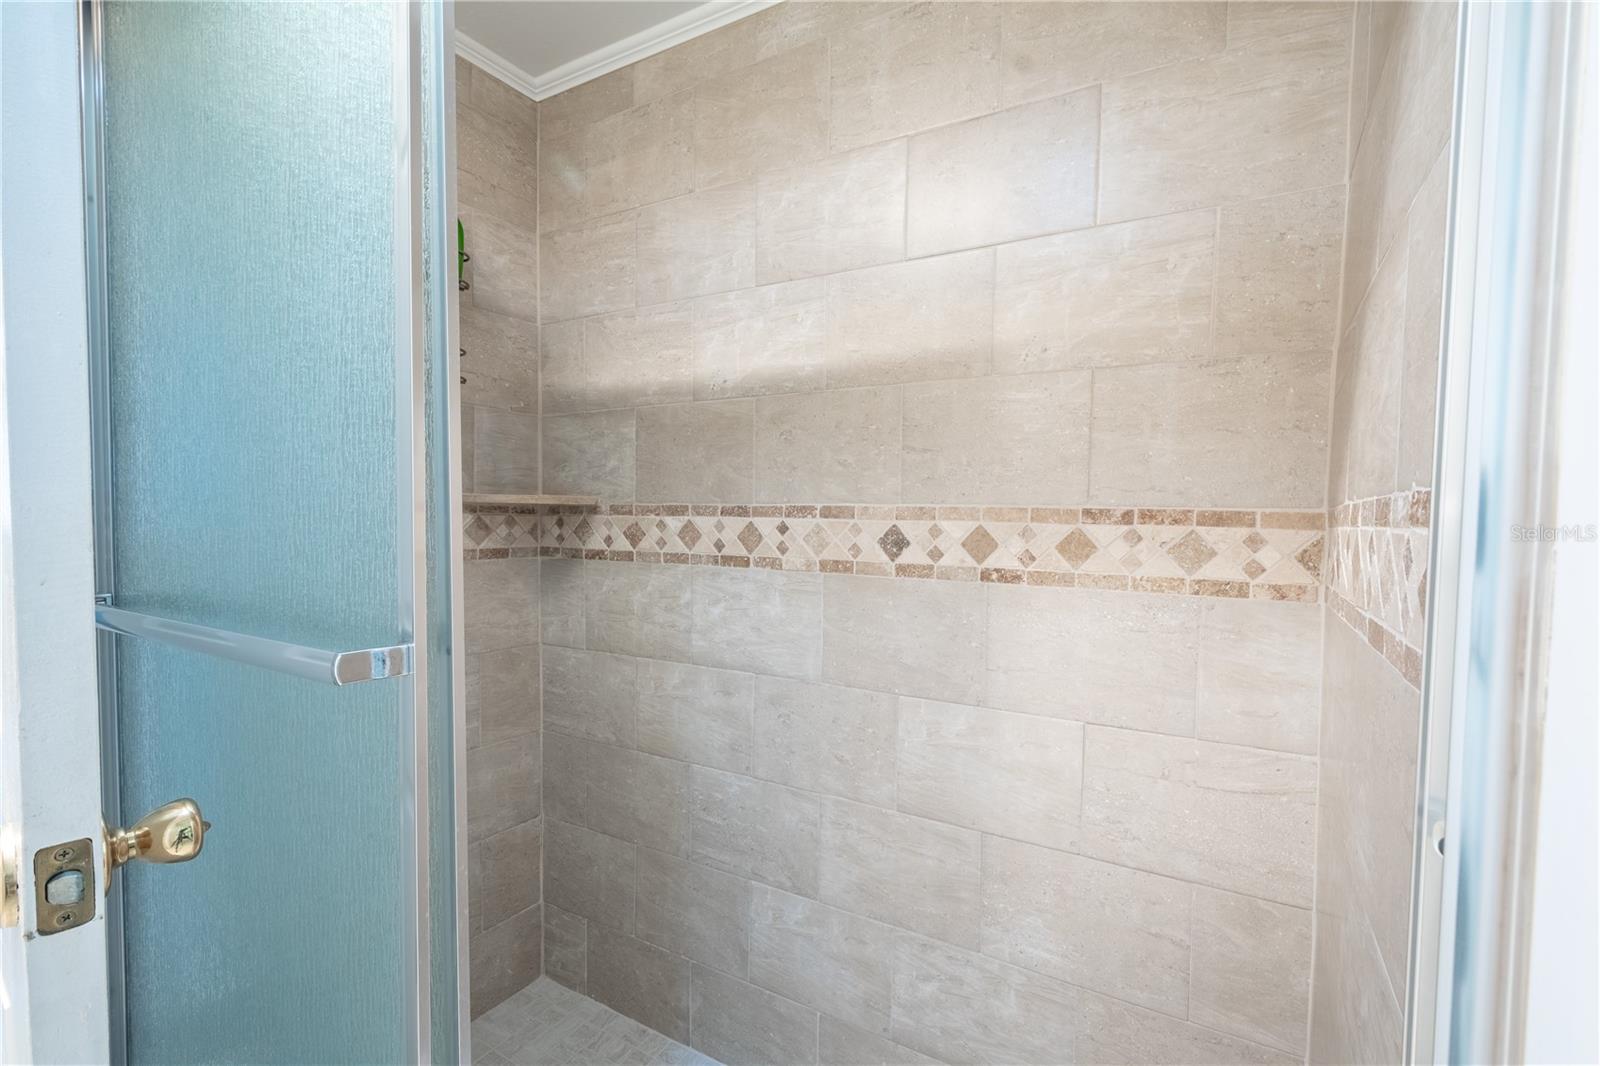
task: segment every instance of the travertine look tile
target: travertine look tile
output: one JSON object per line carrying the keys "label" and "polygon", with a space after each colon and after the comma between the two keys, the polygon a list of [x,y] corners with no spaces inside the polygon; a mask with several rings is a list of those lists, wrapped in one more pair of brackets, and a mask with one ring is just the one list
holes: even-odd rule
{"label": "travertine look tile", "polygon": [[465,63],[467,79],[466,86],[462,87],[458,76],[458,105],[464,103],[482,112],[520,128],[524,133],[536,133],[538,124],[539,104],[481,68],[458,57],[458,63]]}
{"label": "travertine look tile", "polygon": [[739,773],[749,773],[751,762],[751,727],[755,679],[749,674],[654,660],[640,660],[638,680],[638,743],[641,750],[675,759]]}
{"label": "travertine look tile", "polygon": [[1432,484],[1446,243],[1449,166],[1449,151],[1442,152],[1413,204],[1409,217],[1404,344],[1396,488]]}
{"label": "travertine look tile", "polygon": [[878,1034],[888,1033],[894,932],[889,926],[797,896],[757,884],[751,896],[749,978],[752,983]]}
{"label": "travertine look tile", "polygon": [[828,123],[828,70],[826,46],[820,40],[700,83],[693,91],[694,123],[694,170],[696,187],[704,188],[748,178],[782,160],[786,164],[818,156],[826,152]]}
{"label": "travertine look tile", "polygon": [[1101,503],[1135,500],[1174,505],[1200,499],[1222,507],[1257,507],[1268,501],[1281,508],[1322,507],[1327,434],[1328,362],[1325,352],[1251,357],[1193,366],[1152,365],[1104,368],[1095,371],[1091,435],[1090,498]]}
{"label": "travertine look tile", "polygon": [[970,704],[979,703],[982,697],[985,620],[982,585],[950,582],[918,582],[844,575],[823,576],[823,678],[836,684]]}
{"label": "travertine look tile", "polygon": [[1199,632],[1199,663],[1195,718],[1198,738],[1311,755],[1317,754],[1321,679],[1322,608],[1315,604],[1270,603],[1255,601],[1215,600],[1202,607]]}
{"label": "travertine look tile", "polygon": [[807,679],[817,677],[821,666],[822,576],[812,573],[693,567],[694,612],[693,661],[702,665],[751,670],[766,674]]}
{"label": "travertine look tile", "polygon": [[1336,340],[1345,192],[1344,186],[1333,186],[1223,207],[1218,232],[1216,352],[1223,356],[1300,350],[1329,354]]}
{"label": "travertine look tile", "polygon": [[1362,914],[1335,916],[1322,912],[1319,905],[1308,1061],[1319,1066],[1350,1063],[1388,1063],[1404,1061],[1404,1013],[1385,977],[1383,962]]}
{"label": "travertine look tile", "polygon": [[1298,1054],[1304,1049],[1309,991],[1312,926],[1310,911],[1201,887],[1195,888],[1192,920],[1193,956],[1188,1018],[1197,1023]]}
{"label": "travertine look tile", "polygon": [[716,77],[754,62],[759,58],[754,28],[747,17],[697,36],[633,64],[635,102],[642,102],[689,89],[706,79]]}
{"label": "travertine look tile", "polygon": [[898,810],[1058,848],[1071,846],[1077,834],[1082,786],[1083,728],[1079,723],[995,710],[901,698],[899,708],[895,798]]}
{"label": "travertine look tile", "polygon": [[843,800],[827,799],[821,804],[820,893],[809,893],[830,905],[944,940],[977,948],[979,941],[979,834],[970,830]]}
{"label": "travertine look tile", "polygon": [[827,279],[827,368],[830,387],[978,376],[990,370],[992,346],[994,251],[985,249],[864,269],[831,276]]}
{"label": "travertine look tile", "polygon": [[595,999],[675,1040],[688,1042],[690,1034],[691,961],[662,950],[630,936],[591,923],[589,929],[588,958],[588,994]]}
{"label": "travertine look tile", "polygon": [[1098,1063],[1136,1063],[1154,1066],[1185,1066],[1196,1063],[1228,1064],[1232,1066],[1292,1066],[1299,1057],[1216,1032],[1210,1029],[1100,995],[1085,993],[1081,998],[1081,1015],[1074,1043],[1078,1061]]}
{"label": "travertine look tile", "polygon": [[629,409],[588,414],[549,416],[542,419],[542,442],[543,490],[548,493],[594,495],[613,501],[632,500],[635,494],[635,411]]}
{"label": "travertine look tile", "polygon": [[545,134],[540,138],[538,168],[538,220],[541,231],[557,230],[578,224],[587,218],[587,174],[583,153],[583,131],[582,127],[559,135]]}
{"label": "travertine look tile", "polygon": [[760,398],[754,402],[754,501],[778,503],[799,500],[842,500],[895,503],[901,499],[901,390],[897,385]]}
{"label": "travertine look tile", "polygon": [[694,861],[734,874],[814,897],[817,893],[819,824],[818,799],[777,785],[701,767],[691,767],[691,836],[689,856]]}
{"label": "travertine look tile", "polygon": [[1178,60],[1220,51],[1225,43],[1226,3],[1153,2],[1134,5],[1117,2],[1032,2],[1003,4],[1002,9],[1002,90],[1006,104],[1056,95],[1119,76],[1153,68]]}
{"label": "travertine look tile", "polygon": [[589,216],[605,215],[688,193],[693,187],[693,102],[688,93],[680,93],[618,112],[587,127],[583,133],[586,205]]}
{"label": "travertine look tile", "polygon": [[1209,355],[1212,323],[1215,211],[1204,210],[1105,226],[1003,246],[997,250],[995,312],[995,370],[1005,372],[1196,360]]}
{"label": "travertine look tile", "polygon": [[463,302],[460,309],[461,345],[468,353],[462,363],[461,402],[515,411],[537,411],[539,402],[538,327],[528,320],[501,315]]}
{"label": "travertine look tile", "polygon": [[907,196],[907,255],[917,256],[991,244],[1091,225],[1095,222],[1096,155],[1099,136],[1100,90],[1092,87],[1069,95],[1025,105],[917,135],[909,141]]}
{"label": "travertine look tile", "polygon": [[503,1001],[537,978],[541,967],[540,906],[533,906],[493,928],[472,936],[469,946],[473,963],[470,972],[470,998],[474,1010],[486,1010]]}
{"label": "travertine look tile", "polygon": [[994,707],[1184,736],[1193,735],[1200,604],[1192,598],[1084,589],[1054,589],[994,585],[985,586],[988,617],[987,664],[987,699]]}
{"label": "travertine look tile", "polygon": [[938,1066],[936,1060],[879,1036],[835,1019],[825,1013],[820,1016],[819,1035],[819,1058],[823,1066]]}
{"label": "travertine look tile", "polygon": [[1194,888],[1187,883],[1046,848],[985,835],[983,846],[983,953],[1091,989],[1180,1016],[1187,1011],[1190,961],[1190,898]]}
{"label": "travertine look tile", "polygon": [[832,142],[834,150],[853,148],[989,112],[998,105],[1000,73],[999,50],[1000,14],[997,6],[959,3],[921,3],[899,8],[877,18],[866,20],[830,39]]}
{"label": "travertine look tile", "polygon": [[897,140],[762,174],[757,182],[756,280],[763,283],[820,275],[896,261],[904,256],[907,164],[906,141]]}
{"label": "travertine look tile", "polygon": [[690,1044],[725,1066],[767,1066],[777,1063],[811,1066],[817,1062],[817,1012],[698,964],[693,969],[693,1028]]}
{"label": "travertine look tile", "polygon": [[634,933],[636,878],[636,845],[601,833],[552,819],[545,835],[544,869],[545,893],[549,902],[570,914],[624,933]]}
{"label": "travertine look tile", "polygon": [[900,934],[895,950],[893,1040],[951,1063],[998,1063],[1055,1066],[1074,1059],[1072,1051],[1082,992],[1062,982],[918,936]]}
{"label": "travertine look tile", "polygon": [[544,738],[548,757],[545,797],[552,819],[591,829],[609,836],[675,854],[685,854],[688,844],[688,765],[617,747],[550,733]]}
{"label": "travertine look tile", "polygon": [[1404,354],[1407,251],[1403,244],[1396,244],[1382,264],[1341,346],[1335,366],[1336,377],[1332,427],[1329,499],[1337,500],[1365,498],[1395,492]]}
{"label": "travertine look tile", "polygon": [[[580,648],[585,646],[584,583],[584,563],[576,560],[546,559],[541,561],[538,589],[539,609],[537,622],[540,638],[544,643]],[[531,688],[538,690],[536,682]]]}
{"label": "travertine look tile", "polygon": [[1310,901],[1314,817],[1316,806],[1316,761],[1311,758],[1089,725],[1086,729],[1081,851],[1096,858],[1302,906]]}
{"label": "travertine look tile", "polygon": [[887,694],[762,676],[756,681],[754,727],[754,775],[803,789],[890,807],[895,804],[895,772],[896,698]]}
{"label": "travertine look tile", "polygon": [[539,358],[537,379],[540,390],[542,406],[540,413],[544,415],[579,412],[589,409],[590,401],[584,346],[585,320],[572,320],[545,324],[539,329]]}
{"label": "travertine look tile", "polygon": [[694,301],[694,398],[702,400],[821,389],[825,379],[826,317],[825,284],[819,279],[772,285],[705,297]]}
{"label": "travertine look tile", "polygon": [[1084,500],[1088,489],[1090,376],[1086,371],[1064,372],[910,384],[904,386],[903,481],[902,498],[908,501],[938,501],[942,503],[981,503],[1003,500],[1018,504],[1070,504]]}
{"label": "travertine look tile", "polygon": [[544,964],[546,975],[568,987],[581,992],[587,986],[587,920],[558,908],[546,901],[544,908]]}
{"label": "travertine look tile", "polygon": [[628,656],[550,646],[544,650],[543,679],[544,724],[547,729],[572,736],[629,747],[635,746],[638,660]]}
{"label": "travertine look tile", "polygon": [[755,206],[754,183],[746,181],[686,195],[646,207],[639,212],[637,285],[639,304],[650,304],[747,287],[754,284]]}
{"label": "travertine look tile", "polygon": [[[480,853],[477,899],[481,910],[482,929],[493,927],[540,902],[540,882],[541,824],[536,818],[489,836],[476,845]],[[474,915],[475,923],[480,916]]]}
{"label": "travertine look tile", "polygon": [[473,423],[474,445],[474,491],[523,493],[534,491],[539,485],[540,420],[537,414],[523,411],[505,411],[481,406],[475,413]]}
{"label": "travertine look tile", "polygon": [[472,560],[465,567],[464,608],[464,633],[467,646],[475,652],[484,652],[538,643],[539,564],[535,559]]}
{"label": "travertine look tile", "polygon": [[685,302],[655,306],[588,319],[584,324],[584,376],[588,410],[599,410],[692,400],[693,322],[690,305]]}
{"label": "travertine look tile", "polygon": [[541,814],[540,769],[540,734],[526,734],[492,744],[482,745],[467,752],[468,839],[478,841],[526,822]]}
{"label": "travertine look tile", "polygon": [[1350,17],[1349,4],[1343,0],[1262,0],[1258,2],[1227,4],[1227,41],[1231,47],[1257,38],[1279,36],[1327,23],[1337,23]]}
{"label": "travertine look tile", "polygon": [[638,856],[637,935],[642,940],[710,966],[738,974],[746,971],[751,883],[744,879],[649,849],[640,849]]}
{"label": "travertine look tile", "polygon": [[[636,305],[635,285],[638,218],[636,212],[628,212],[561,229],[542,232],[539,239],[540,319],[547,322],[630,308]],[[641,301],[647,303],[664,302],[670,295]]]}
{"label": "travertine look tile", "polygon": [[640,408],[637,414],[638,465],[637,472],[637,495],[641,500],[738,503],[751,500],[753,427],[751,401],[742,399]]}
{"label": "travertine look tile", "polygon": [[475,728],[478,742],[491,743],[539,730],[541,726],[540,675],[541,650],[537,645],[479,652],[468,650],[465,667],[465,696],[467,720]]}
{"label": "travertine look tile", "polygon": [[1350,29],[1350,17],[1276,37],[1259,39],[1207,57],[1185,60],[1103,84],[1103,96],[1099,217],[1102,222],[1129,219],[1339,183],[1344,171]]}
{"label": "travertine look tile", "polygon": [[624,565],[595,562],[585,564],[584,581],[585,640],[587,648],[642,657],[686,661],[690,657],[693,621],[690,572],[685,567],[645,564]]}
{"label": "travertine look tile", "polygon": [[559,136],[627,109],[634,104],[634,68],[629,66],[588,81],[540,102],[539,115],[541,137]]}
{"label": "travertine look tile", "polygon": [[470,298],[474,307],[515,318],[536,319],[538,312],[539,247],[532,229],[467,206],[458,209],[472,259],[467,276],[471,283]]}

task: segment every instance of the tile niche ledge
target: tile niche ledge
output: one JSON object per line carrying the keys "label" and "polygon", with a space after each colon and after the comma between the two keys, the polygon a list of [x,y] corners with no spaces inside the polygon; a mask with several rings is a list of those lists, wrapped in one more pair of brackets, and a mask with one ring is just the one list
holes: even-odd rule
{"label": "tile niche ledge", "polygon": [[463,493],[463,506],[465,510],[536,506],[582,508],[597,508],[599,498],[591,496],[540,494]]}

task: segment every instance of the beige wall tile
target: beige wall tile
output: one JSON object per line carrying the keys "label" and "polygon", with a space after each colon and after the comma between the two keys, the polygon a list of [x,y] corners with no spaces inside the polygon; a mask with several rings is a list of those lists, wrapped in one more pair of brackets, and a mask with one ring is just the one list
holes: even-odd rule
{"label": "beige wall tile", "polygon": [[532,229],[464,205],[458,209],[464,230],[467,250],[472,257],[466,276],[471,285],[469,296],[473,306],[504,315],[532,320],[538,317],[539,246]]}
{"label": "beige wall tile", "polygon": [[694,187],[693,102],[688,93],[680,93],[621,111],[586,127],[581,135],[586,176],[584,186],[587,214],[593,216],[610,214],[688,193]]}
{"label": "beige wall tile", "polygon": [[751,882],[650,849],[640,849],[638,856],[637,937],[673,953],[731,972],[746,972]]}
{"label": "beige wall tile", "polygon": [[1190,897],[1195,888],[1184,882],[994,836],[985,836],[983,844],[983,953],[1031,970],[1171,1014],[1184,1015],[1188,1009],[1190,956]]}
{"label": "beige wall tile", "polygon": [[693,621],[690,572],[685,567],[648,564],[615,564],[595,561],[585,564],[584,583],[585,640],[588,648],[648,658],[686,660],[690,657]]}
{"label": "beige wall tile", "polygon": [[1216,352],[1221,356],[1299,350],[1330,354],[1336,341],[1344,206],[1344,186],[1333,186],[1223,207],[1218,232]]}
{"label": "beige wall tile", "polygon": [[582,648],[585,644],[584,589],[584,563],[578,560],[546,559],[540,562],[538,628],[543,643]]}
{"label": "beige wall tile", "polygon": [[912,4],[864,21],[830,39],[832,140],[834,150],[849,149],[986,113],[998,106],[1000,73],[999,52],[1000,13],[997,6],[959,3]]}
{"label": "beige wall tile", "polygon": [[638,463],[637,493],[640,500],[663,502],[676,501],[739,503],[751,499],[753,425],[750,400],[726,400],[641,408],[637,414]]}
{"label": "beige wall tile", "polygon": [[1083,727],[1078,723],[996,710],[901,698],[899,707],[898,742],[895,757],[895,806],[905,812],[1054,847],[1071,847],[1077,835],[1082,787]]}
{"label": "beige wall tile", "polygon": [[1321,680],[1322,609],[1319,605],[1220,600],[1205,604],[1200,615],[1198,681],[1195,700],[1196,734],[1199,738],[1310,755],[1317,754]]}
{"label": "beige wall tile", "polygon": [[1200,604],[1191,598],[1083,589],[1030,588],[995,584],[985,586],[988,617],[987,652],[987,701],[998,708],[1190,737],[1194,730]]}
{"label": "beige wall tile", "polygon": [[636,846],[628,842],[561,821],[551,820],[546,833],[544,863],[545,893],[549,902],[569,914],[623,933],[633,934],[637,877]]}
{"label": "beige wall tile", "polygon": [[689,857],[695,861],[729,873],[815,897],[818,881],[818,799],[777,785],[702,767],[691,767],[691,835]]}
{"label": "beige wall tile", "polygon": [[752,745],[751,736],[755,678],[748,674],[648,659],[639,661],[638,690],[638,744],[640,749],[661,756],[740,773],[750,772]]}
{"label": "beige wall tile", "polygon": [[588,410],[599,410],[692,400],[693,348],[693,320],[690,305],[682,301],[592,318],[584,322],[584,368]]}
{"label": "beige wall tile", "polygon": [[1403,1062],[1404,1058],[1404,1014],[1385,977],[1383,963],[1369,928],[1360,914],[1337,917],[1322,913],[1319,906],[1308,1062],[1322,1064]]}
{"label": "beige wall tile", "polygon": [[464,635],[468,648],[478,653],[538,643],[538,617],[536,609],[539,593],[539,560],[525,559],[472,560],[465,567],[464,602]]}
{"label": "beige wall tile", "polygon": [[544,906],[543,940],[545,973],[558,982],[577,991],[585,991],[587,984],[587,920],[552,906],[547,900]]}
{"label": "beige wall tile", "polygon": [[536,491],[540,483],[540,420],[537,414],[482,407],[475,412],[473,422],[474,448],[474,490],[480,492],[500,492],[523,493]]}
{"label": "beige wall tile", "polygon": [[531,127],[477,108],[458,105],[456,119],[458,176],[464,179],[460,191],[462,204],[487,211],[531,231],[536,223],[537,153],[536,131]]}
{"label": "beige wall tile", "polygon": [[1159,1063],[1227,1063],[1233,1066],[1292,1066],[1299,1057],[1219,1033],[1198,1025],[1092,993],[1083,994],[1080,1027],[1075,1035],[1075,1052],[1084,1062]]}
{"label": "beige wall tile", "polygon": [[586,414],[551,416],[542,419],[542,439],[543,491],[550,493],[595,495],[609,501],[632,501],[635,495],[635,412],[629,409]]}
{"label": "beige wall tile", "polygon": [[1449,169],[1449,151],[1441,153],[1414,202],[1409,217],[1404,346],[1396,487],[1432,484],[1445,263]]}
{"label": "beige wall tile", "polygon": [[979,834],[967,829],[838,799],[824,799],[821,812],[820,891],[807,893],[830,905],[944,940],[977,948],[979,940]]}
{"label": "beige wall tile", "polygon": [[1091,436],[1090,499],[1103,503],[1189,504],[1200,499],[1219,507],[1322,507],[1327,431],[1328,367],[1325,353],[1249,357],[1197,366],[1149,365],[1095,370]]}
{"label": "beige wall tile", "polygon": [[649,206],[639,211],[637,284],[639,303],[649,304],[741,288],[754,285],[755,199],[753,182],[748,181],[705,190]]}
{"label": "beige wall tile", "polygon": [[543,653],[543,699],[545,727],[558,733],[629,747],[636,746],[638,660],[630,656],[578,650],[551,646]]}
{"label": "beige wall tile", "polygon": [[[529,132],[537,131],[539,105],[526,95],[512,88],[493,75],[467,61],[461,61],[458,56],[458,63],[465,62],[467,78],[467,84],[458,97],[458,105],[463,102],[485,113],[514,124]],[[458,89],[460,83],[458,66]]]}
{"label": "beige wall tile", "polygon": [[583,150],[584,129],[580,127],[560,135],[545,134],[540,138],[538,167],[538,223],[542,233],[579,224],[588,217],[587,181],[588,177]]}
{"label": "beige wall tile", "polygon": [[909,502],[1044,504],[1057,505],[1084,501],[1088,490],[1090,383],[1088,371],[1068,372],[908,384],[905,388],[902,498]]}
{"label": "beige wall tile", "polygon": [[985,619],[982,586],[955,582],[925,582],[829,574],[823,577],[823,679],[846,686],[972,704],[982,701]]}
{"label": "beige wall tile", "polygon": [[1085,738],[1082,852],[1092,857],[1302,906],[1309,903],[1316,794],[1315,759],[1089,725]]}
{"label": "beige wall tile", "polygon": [[675,1040],[686,1043],[690,1038],[691,961],[629,936],[592,923],[588,931],[588,994],[595,999]]}
{"label": "beige wall tile", "polygon": [[501,315],[463,302],[460,308],[461,346],[467,353],[462,362],[461,402],[514,411],[537,411],[539,403],[539,342],[537,325],[528,320]]}
{"label": "beige wall tile", "polygon": [[1001,10],[1002,90],[1006,104],[1053,96],[1115,77],[1153,68],[1178,60],[1220,51],[1225,41],[1227,4],[1193,2],[1128,4],[1117,2],[1034,2],[1004,3]]}
{"label": "beige wall tile", "polygon": [[828,68],[826,46],[820,40],[699,83],[693,91],[694,125],[694,171],[696,187],[705,188],[751,177],[781,160],[785,165],[818,156],[827,150],[828,112]]}
{"label": "beige wall tile", "polygon": [[571,320],[557,323],[547,323],[539,328],[539,367],[537,376],[542,398],[541,415],[581,412],[588,409],[590,400],[584,346],[585,320]]}
{"label": "beige wall tile", "polygon": [[1230,47],[1256,38],[1278,36],[1349,18],[1351,4],[1345,0],[1259,0],[1259,2],[1227,4],[1227,39]]}
{"label": "beige wall tile", "polygon": [[544,739],[549,762],[545,794],[551,818],[673,854],[684,854],[688,846],[688,766],[671,760],[551,732]]}
{"label": "beige wall tile", "polygon": [[524,734],[492,744],[481,745],[467,752],[467,791],[468,813],[467,825],[469,841],[480,841],[537,817],[541,812],[540,734]]}
{"label": "beige wall tile", "polygon": [[1075,93],[995,113],[913,136],[909,143],[906,254],[916,256],[986,245],[1094,224],[1100,103],[1100,89],[1093,87]]}
{"label": "beige wall tile", "polygon": [[476,1013],[488,1010],[531,983],[539,975],[541,967],[540,908],[535,905],[493,928],[471,937],[470,950],[473,961],[469,977],[471,1009]]}
{"label": "beige wall tile", "polygon": [[539,820],[534,819],[487,837],[475,845],[480,853],[477,900],[481,910],[482,928],[498,925],[540,902],[540,861],[542,828]]}
{"label": "beige wall tile", "polygon": [[[880,1035],[889,1032],[892,962],[895,933],[890,927],[823,904],[757,884],[751,897],[749,979],[754,984]],[[824,1057],[825,1062],[843,1061]]]}
{"label": "beige wall tile", "polygon": [[[638,234],[638,212],[626,212],[562,229],[542,231],[539,238],[540,318],[544,323],[635,307],[636,301],[636,254]],[[665,302],[670,296],[643,299],[644,303]]]}
{"label": "beige wall tile", "polygon": [[539,115],[541,137],[558,136],[627,109],[634,104],[635,67],[629,66],[588,81],[540,102]]}
{"label": "beige wall tile", "polygon": [[512,737],[539,731],[541,724],[539,682],[542,651],[537,645],[482,652],[467,650],[465,697],[468,722],[475,726],[478,742],[493,743]]}
{"label": "beige wall tile", "polygon": [[1193,958],[1188,1017],[1194,1022],[1297,1054],[1304,1050],[1309,992],[1312,924],[1310,911],[1201,887],[1195,888],[1192,924]]}
{"label": "beige wall tile", "polygon": [[1363,498],[1395,492],[1405,339],[1406,248],[1397,244],[1381,266],[1344,339],[1335,366],[1334,400],[1328,497],[1331,502]]}
{"label": "beige wall tile", "polygon": [[1082,992],[1065,983],[921,937],[901,933],[895,952],[893,1039],[946,1062],[1058,1065],[1071,1054]]}
{"label": "beige wall tile", "polygon": [[819,1058],[823,1066],[937,1066],[937,1061],[887,1039],[835,1019],[825,1013],[820,1016],[819,1035]]}
{"label": "beige wall tile", "polygon": [[824,385],[826,340],[825,285],[819,279],[765,286],[705,297],[694,301],[694,398],[702,400],[819,389]]}
{"label": "beige wall tile", "polygon": [[642,59],[630,68],[634,73],[634,101],[642,102],[689,89],[706,79],[716,77],[754,62],[758,57],[756,35],[749,19],[745,18],[685,41],[678,45]]}
{"label": "beige wall tile", "polygon": [[756,277],[761,284],[819,275],[901,260],[905,251],[907,148],[905,140],[897,140],[762,174],[757,182]]}
{"label": "beige wall tile", "polygon": [[819,501],[898,502],[901,497],[901,390],[899,385],[758,398],[754,403],[754,501],[759,502]]}
{"label": "beige wall tile", "polygon": [[693,567],[694,614],[693,661],[702,665],[751,670],[766,674],[807,679],[818,677],[821,661],[822,582],[817,573]]}
{"label": "beige wall tile", "polygon": [[828,339],[827,362],[829,387],[839,387],[983,375],[990,367],[992,346],[994,251],[985,249],[831,275],[827,280]]}
{"label": "beige wall tile", "polygon": [[1182,362],[1205,358],[1211,352],[1215,211],[1203,210],[1088,229],[997,248],[995,311],[995,370],[1009,372],[1156,362]]}
{"label": "beige wall tile", "polygon": [[1104,83],[1103,94],[1099,219],[1104,223],[1330,185],[1340,181],[1344,171],[1350,24],[1347,18],[1276,37],[1259,39],[1207,57],[1186,60]]}
{"label": "beige wall tile", "polygon": [[693,971],[693,1027],[691,1045],[725,1066],[767,1066],[774,1063],[810,1065],[817,1062],[817,1012],[704,966],[696,965]]}
{"label": "beige wall tile", "polygon": [[889,807],[895,804],[895,754],[896,714],[895,697],[886,694],[762,676],[756,680],[754,726],[754,775],[813,792],[820,792]]}

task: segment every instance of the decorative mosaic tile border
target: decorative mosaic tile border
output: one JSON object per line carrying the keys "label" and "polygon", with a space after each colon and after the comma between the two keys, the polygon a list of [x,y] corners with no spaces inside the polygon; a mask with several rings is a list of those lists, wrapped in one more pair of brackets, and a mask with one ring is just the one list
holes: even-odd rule
{"label": "decorative mosaic tile border", "polygon": [[1425,487],[1346,503],[1334,509],[1327,566],[1328,601],[1335,614],[1368,640],[1414,687],[1420,688],[1428,577],[1427,573],[1432,491]]}
{"label": "decorative mosaic tile border", "polygon": [[1320,594],[1327,517],[1322,511],[1115,507],[1111,508],[967,506],[625,504],[586,509],[567,507],[480,508],[464,515],[468,558],[530,556],[707,565],[948,580],[1077,587],[1206,596],[1316,602]]}

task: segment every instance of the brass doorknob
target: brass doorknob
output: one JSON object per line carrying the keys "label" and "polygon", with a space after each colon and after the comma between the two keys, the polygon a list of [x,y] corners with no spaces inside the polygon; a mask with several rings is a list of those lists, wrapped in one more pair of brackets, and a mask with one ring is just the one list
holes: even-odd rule
{"label": "brass doorknob", "polygon": [[130,827],[106,832],[107,880],[108,888],[112,871],[132,860],[155,863],[175,863],[190,861],[202,851],[206,831],[210,829],[195,801],[186,798],[170,802],[152,811]]}

